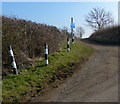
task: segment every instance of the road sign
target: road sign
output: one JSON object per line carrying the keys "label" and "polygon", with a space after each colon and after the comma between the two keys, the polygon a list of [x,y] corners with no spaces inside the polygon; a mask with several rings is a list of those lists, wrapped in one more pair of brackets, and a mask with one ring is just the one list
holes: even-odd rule
{"label": "road sign", "polygon": [[71,23],[70,26],[70,28],[75,28],[75,23]]}

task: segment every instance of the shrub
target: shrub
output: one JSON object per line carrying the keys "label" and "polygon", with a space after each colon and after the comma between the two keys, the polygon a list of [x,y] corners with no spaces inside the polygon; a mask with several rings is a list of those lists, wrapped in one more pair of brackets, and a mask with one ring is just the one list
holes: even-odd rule
{"label": "shrub", "polygon": [[104,43],[109,44],[120,44],[120,42],[118,41],[120,38],[119,31],[120,33],[120,26],[114,26],[112,27],[108,27],[97,31],[91,35],[89,39],[95,41]]}

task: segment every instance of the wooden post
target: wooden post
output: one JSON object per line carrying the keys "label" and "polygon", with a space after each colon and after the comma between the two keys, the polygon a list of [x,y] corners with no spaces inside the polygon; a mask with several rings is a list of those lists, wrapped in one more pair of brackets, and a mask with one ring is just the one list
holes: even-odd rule
{"label": "wooden post", "polygon": [[45,47],[44,51],[45,57],[45,65],[47,66],[49,64],[48,59],[48,45],[49,44],[45,43]]}
{"label": "wooden post", "polygon": [[68,36],[67,41],[67,50],[70,51],[70,41]]}
{"label": "wooden post", "polygon": [[19,75],[18,74],[17,67],[14,57],[13,51],[11,46],[8,46],[9,50],[9,54],[11,59],[11,63],[13,64],[11,64],[13,69],[13,74]]}

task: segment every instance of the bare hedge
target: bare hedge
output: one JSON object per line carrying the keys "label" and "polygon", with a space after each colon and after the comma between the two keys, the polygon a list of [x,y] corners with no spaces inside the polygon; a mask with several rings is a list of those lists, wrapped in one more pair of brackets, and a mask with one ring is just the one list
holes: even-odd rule
{"label": "bare hedge", "polygon": [[3,70],[5,73],[6,69],[11,69],[10,63],[11,65],[8,53],[8,45],[10,45],[14,48],[13,49],[15,57],[18,67],[19,68],[20,68],[31,65],[33,59],[43,57],[44,43],[47,42],[49,46],[49,52],[50,54],[55,52],[58,51],[59,51],[59,47],[62,41],[64,41],[66,38],[66,34],[63,34],[65,33],[59,31],[55,26],[49,26],[45,24],[38,24],[34,22],[24,20],[15,18],[10,18],[2,16],[2,60]]}

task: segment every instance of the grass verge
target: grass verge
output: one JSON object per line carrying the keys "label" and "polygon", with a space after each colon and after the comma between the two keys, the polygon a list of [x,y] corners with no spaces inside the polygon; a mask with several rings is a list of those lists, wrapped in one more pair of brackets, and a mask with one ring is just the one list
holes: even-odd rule
{"label": "grass verge", "polygon": [[64,79],[70,74],[71,74],[70,72],[75,69],[78,65],[75,63],[80,63],[78,64],[85,62],[92,53],[93,51],[93,49],[88,46],[84,45],[79,44],[81,43],[75,42],[73,46],[71,43],[71,51],[69,52],[66,51],[66,44],[64,44],[60,52],[58,52],[52,55],[49,55],[49,63],[51,63],[47,66],[44,66],[44,60],[36,60],[36,64],[37,63],[33,68],[32,66],[27,68],[23,70],[22,70],[20,75],[12,75],[6,76],[3,80],[2,89],[3,87],[3,102],[18,102],[20,101],[27,96],[32,96],[36,94],[36,93],[40,93],[44,88],[45,90],[45,85],[51,83],[52,83],[56,80],[60,80]]}

